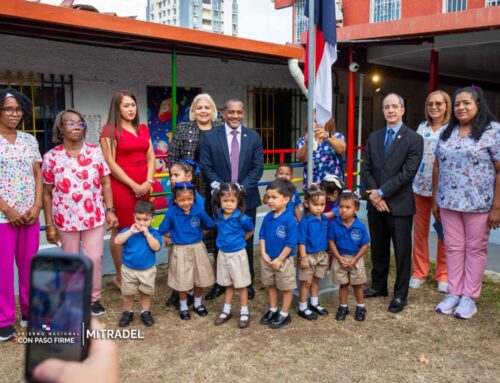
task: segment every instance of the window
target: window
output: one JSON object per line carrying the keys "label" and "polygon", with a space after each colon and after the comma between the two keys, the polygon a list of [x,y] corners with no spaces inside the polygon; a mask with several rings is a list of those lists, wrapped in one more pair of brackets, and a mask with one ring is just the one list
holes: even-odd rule
{"label": "window", "polygon": [[500,0],[486,0],[486,7],[500,6]]}
{"label": "window", "polygon": [[370,21],[374,23],[379,22],[384,22],[388,21],[397,20],[401,18],[401,0],[371,0],[370,9]]}
{"label": "window", "polygon": [[306,32],[308,28],[308,18],[304,16],[305,0],[296,0],[294,8],[295,15],[295,19],[294,38],[294,43],[300,43],[300,35],[304,32]]}
{"label": "window", "polygon": [[463,11],[467,9],[467,0],[446,0],[442,3],[445,7],[446,8],[442,11],[446,13],[448,12],[452,12]]}

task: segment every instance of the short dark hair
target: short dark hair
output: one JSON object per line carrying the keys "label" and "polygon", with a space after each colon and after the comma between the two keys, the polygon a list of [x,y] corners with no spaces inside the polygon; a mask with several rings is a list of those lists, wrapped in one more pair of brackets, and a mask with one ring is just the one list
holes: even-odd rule
{"label": "short dark hair", "polygon": [[280,168],[288,168],[292,173],[293,175],[293,167],[289,164],[284,162],[279,164],[278,164],[276,168],[276,171],[277,173]]}
{"label": "short dark hair", "polygon": [[267,186],[266,191],[271,190],[275,190],[280,194],[285,197],[293,198],[292,197],[295,191],[295,187],[292,182],[282,178],[275,179],[272,183]]}
{"label": "short dark hair", "polygon": [[357,208],[361,207],[360,206],[360,200],[358,194],[350,190],[345,190],[340,194],[339,199],[339,205],[341,201],[353,200],[356,207]]}
{"label": "short dark hair", "polygon": [[134,214],[145,214],[153,216],[154,214],[155,208],[154,210],[154,205],[152,202],[145,200],[141,200],[136,203],[134,210]]}
{"label": "short dark hair", "polygon": [[245,110],[245,106],[242,100],[235,98],[230,98],[225,102],[223,107],[223,111],[227,110],[229,106],[229,104],[234,103],[241,103],[242,105],[243,110]]}

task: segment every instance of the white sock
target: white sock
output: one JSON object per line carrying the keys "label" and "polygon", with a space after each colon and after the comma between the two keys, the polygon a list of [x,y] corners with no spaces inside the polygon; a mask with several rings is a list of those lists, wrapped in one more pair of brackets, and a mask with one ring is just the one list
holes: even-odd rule
{"label": "white sock", "polygon": [[311,295],[311,305],[313,306],[317,306],[319,302],[318,301],[318,297],[312,297]]}
{"label": "white sock", "polygon": [[141,310],[141,314],[147,311],[151,311],[149,310]]}
{"label": "white sock", "polygon": [[365,304],[362,304],[358,303],[357,306],[360,307],[364,308],[365,306]]}
{"label": "white sock", "polygon": [[308,307],[307,302],[307,301],[305,302],[299,302],[299,309],[300,311],[304,311],[307,310]]}
{"label": "white sock", "polygon": [[278,310],[278,308],[276,307],[272,307],[268,310],[274,313],[276,313]]}
{"label": "white sock", "polygon": [[224,304],[223,313],[224,311],[224,313],[229,315],[231,312],[231,306],[233,305],[229,304]]}
{"label": "white sock", "polygon": [[195,295],[194,300],[193,306],[196,308],[198,308],[202,303],[202,298],[200,297],[196,297]]}
{"label": "white sock", "polygon": [[185,300],[180,300],[180,311],[188,311],[187,299]]}
{"label": "white sock", "polygon": [[280,315],[281,315],[286,318],[287,316],[288,318],[289,313],[288,312],[280,311]]}
{"label": "white sock", "polygon": [[340,304],[340,307],[344,307],[346,308],[349,306],[346,304]]}
{"label": "white sock", "polygon": [[243,315],[247,315],[248,317],[249,311],[248,306],[241,306],[240,310],[240,314]]}

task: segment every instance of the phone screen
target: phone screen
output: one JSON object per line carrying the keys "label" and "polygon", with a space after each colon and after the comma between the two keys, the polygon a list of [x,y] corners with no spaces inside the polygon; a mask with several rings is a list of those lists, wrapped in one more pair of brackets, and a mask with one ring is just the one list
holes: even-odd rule
{"label": "phone screen", "polygon": [[56,358],[65,360],[78,361],[84,359],[87,348],[85,336],[85,332],[88,327],[89,317],[90,291],[90,279],[91,271],[88,264],[79,257],[44,257],[37,257],[33,260],[31,272],[30,307],[29,323],[27,336],[26,374],[30,378],[32,369],[38,364],[48,358]]}

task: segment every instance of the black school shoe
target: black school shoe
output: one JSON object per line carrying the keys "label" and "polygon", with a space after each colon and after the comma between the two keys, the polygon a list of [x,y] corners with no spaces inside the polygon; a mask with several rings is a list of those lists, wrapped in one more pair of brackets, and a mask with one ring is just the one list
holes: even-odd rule
{"label": "black school shoe", "polygon": [[339,306],[338,310],[337,311],[335,319],[338,321],[344,321],[346,317],[349,313],[348,307]]}
{"label": "black school shoe", "polygon": [[9,325],[9,326],[0,327],[0,341],[7,341],[16,337],[17,335],[15,330],[14,327]]}
{"label": "black school shoe", "polygon": [[148,327],[152,326],[155,322],[154,319],[151,314],[151,311],[145,311],[141,313],[140,317],[144,325]]}
{"label": "black school shoe", "polygon": [[269,327],[272,329],[277,329],[285,326],[291,323],[291,318],[290,314],[285,317],[283,315],[279,314],[278,314],[270,324]]}
{"label": "black school shoe", "polygon": [[318,316],[313,312],[311,311],[310,310],[308,315],[307,310],[298,310],[298,312],[297,312],[300,317],[310,321],[315,320],[317,320]]}
{"label": "black school shoe", "polygon": [[120,318],[118,326],[121,327],[126,327],[132,322],[134,315],[134,313],[130,311],[126,311],[122,313],[122,317]]}
{"label": "black school shoe", "polygon": [[367,310],[366,307],[362,307],[358,306],[356,307],[355,316],[355,320],[358,321],[364,321],[365,319]]}
{"label": "black school shoe", "polygon": [[261,319],[260,322],[260,324],[265,325],[269,325],[279,313],[279,311],[274,312],[270,310],[268,310]]}
{"label": "black school shoe", "polygon": [[166,300],[165,305],[166,307],[175,306],[177,307],[179,304],[179,296],[178,291],[174,290],[172,290],[172,292],[169,298]]}
{"label": "black school shoe", "polygon": [[206,308],[203,304],[201,304],[197,307],[193,307],[194,310],[199,316],[204,317],[208,315],[208,312]]}
{"label": "black school shoe", "polygon": [[321,316],[325,316],[328,315],[329,312],[324,308],[320,305],[318,304],[317,306],[309,305],[309,309],[315,313]]}
{"label": "black school shoe", "polygon": [[183,310],[179,312],[179,317],[180,315],[181,320],[190,320],[191,318],[189,310]]}

